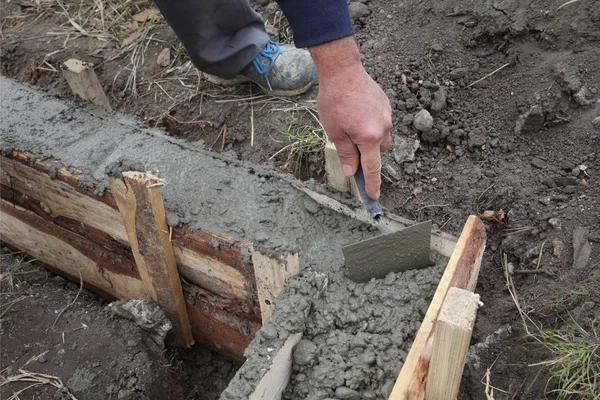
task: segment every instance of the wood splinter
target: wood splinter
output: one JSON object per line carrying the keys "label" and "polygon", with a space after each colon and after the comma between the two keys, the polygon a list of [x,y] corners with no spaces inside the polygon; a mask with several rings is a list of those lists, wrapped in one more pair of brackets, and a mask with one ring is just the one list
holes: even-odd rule
{"label": "wood splinter", "polygon": [[107,111],[113,110],[93,68],[93,64],[88,63],[75,59],[69,59],[63,63],[62,68],[64,76],[73,92],[82,98],[90,101],[95,104],[104,106]]}
{"label": "wood splinter", "polygon": [[109,182],[116,202],[123,219],[133,254],[142,280],[145,293],[155,301],[163,310],[173,325],[172,330],[167,337],[169,344],[180,347],[189,347],[194,343],[181,284],[178,272],[173,247],[169,239],[169,229],[167,225],[164,207],[160,191],[159,180],[155,175],[144,172],[122,172],[123,179],[109,176]]}

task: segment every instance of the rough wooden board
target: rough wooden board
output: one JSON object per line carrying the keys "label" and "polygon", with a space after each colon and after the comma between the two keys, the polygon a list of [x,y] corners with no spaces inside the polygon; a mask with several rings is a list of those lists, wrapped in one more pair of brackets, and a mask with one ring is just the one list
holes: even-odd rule
{"label": "rough wooden board", "polygon": [[91,101],[92,103],[104,106],[109,111],[113,110],[110,103],[101,85],[93,68],[93,64],[88,63],[75,59],[69,59],[63,63],[62,67],[64,76],[72,91],[77,95],[84,99]]}
{"label": "rough wooden board", "polygon": [[110,177],[109,181],[123,220],[126,229],[133,254],[147,295],[157,302],[174,325],[167,338],[173,346],[188,347],[193,344],[193,340],[175,257],[172,245],[169,238],[169,229],[166,222],[166,218],[158,180],[154,175],[143,172],[123,172],[123,179]]}
{"label": "rough wooden board", "polygon": [[213,259],[183,247],[173,246],[179,272],[184,278],[200,287],[210,291],[226,299],[235,299],[244,300],[248,298],[248,291],[249,283],[240,271]]}
{"label": "rough wooden board", "polygon": [[443,302],[450,287],[455,287],[471,291],[475,289],[484,250],[486,238],[485,227],[479,218],[475,216],[470,216],[465,225],[428,309],[406,359],[390,396],[390,400],[419,400],[424,398],[427,377],[436,322]]}
{"label": "rough wooden board", "polygon": [[431,221],[426,221],[386,235],[382,235],[342,247],[349,278],[356,282],[367,282],[372,278],[384,278],[389,272],[399,272],[411,269],[419,269],[431,266],[430,255]]}
{"label": "rough wooden board", "polygon": [[459,288],[451,287],[448,292],[439,315],[436,325],[431,357],[428,374],[425,397],[426,400],[436,400],[455,399],[458,394],[465,363],[475,321],[477,310],[480,305],[479,295]]}
{"label": "rough wooden board", "polygon": [[[1,239],[13,247],[20,249],[40,261],[64,272],[78,281],[80,272],[83,281],[95,286],[115,298],[145,298],[141,280],[134,273],[128,274],[117,272],[109,265],[119,259],[112,253],[106,252],[99,246],[71,232],[57,226],[52,226],[35,214],[2,200],[1,205],[0,228],[2,235]],[[91,254],[84,254],[81,250],[87,250]]]}
{"label": "rough wooden board", "polygon": [[327,142],[324,149],[325,163],[325,167],[327,179],[327,185],[331,188],[341,192],[350,192],[355,197],[359,199],[361,198],[358,188],[354,179],[354,177],[346,177],[343,171],[335,144],[332,142]]}
{"label": "rough wooden board", "polygon": [[1,183],[33,198],[37,199],[48,214],[54,217],[61,216],[75,220],[105,232],[123,243],[128,243],[124,225],[118,211],[100,201],[96,201],[89,196],[81,193],[67,183],[51,179],[47,174],[39,172],[16,161],[5,157],[0,157],[0,164],[2,171],[0,178]]}
{"label": "rough wooden board", "polygon": [[292,355],[294,347],[298,344],[302,337],[302,333],[294,333],[289,335],[284,344],[279,350],[273,359],[272,363],[269,370],[265,375],[249,398],[251,400],[281,400],[283,392],[288,384],[292,374]]}
{"label": "rough wooden board", "polygon": [[278,258],[269,257],[251,248],[251,251],[255,275],[257,291],[263,323],[273,312],[275,308],[274,301],[281,292],[289,279],[300,271],[299,261],[297,253],[285,255]]}

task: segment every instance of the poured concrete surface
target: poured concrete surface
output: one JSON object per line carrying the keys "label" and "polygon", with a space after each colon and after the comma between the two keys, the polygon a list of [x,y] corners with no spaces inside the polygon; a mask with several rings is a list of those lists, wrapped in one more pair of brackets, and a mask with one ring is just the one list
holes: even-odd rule
{"label": "poured concrete surface", "polygon": [[90,105],[81,106],[57,99],[22,84],[0,76],[0,135],[4,152],[14,149],[29,152],[43,158],[55,159],[68,167],[75,167],[90,175],[92,182],[106,188],[106,168],[125,158],[130,165],[141,165],[150,170],[155,170],[166,183],[162,190],[168,221],[172,225],[190,223],[193,228],[203,228],[214,233],[230,235],[234,240],[254,243],[256,248],[269,254],[299,251],[301,266],[310,264],[339,270],[343,265],[342,246],[375,236],[376,232],[367,225],[323,208],[291,187],[293,177],[275,172],[271,167],[245,164],[228,155],[219,155],[204,150],[201,143],[192,143],[170,137],[157,129],[147,129],[141,120],[120,114],[106,112],[99,107]]}

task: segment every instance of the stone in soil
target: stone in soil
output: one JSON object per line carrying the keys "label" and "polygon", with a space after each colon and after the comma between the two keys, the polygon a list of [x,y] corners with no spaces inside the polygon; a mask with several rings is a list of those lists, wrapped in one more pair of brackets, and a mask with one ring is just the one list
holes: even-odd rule
{"label": "stone in soil", "polygon": [[357,20],[366,16],[370,15],[371,11],[370,11],[368,6],[367,5],[360,2],[354,2],[350,3],[349,8],[350,14],[353,20]]}
{"label": "stone in soil", "polygon": [[542,109],[540,105],[536,105],[531,107],[528,111],[520,116],[517,120],[515,127],[515,134],[530,133],[534,133],[539,131],[543,127],[544,121],[544,114]]}
{"label": "stone in soil", "polygon": [[423,132],[428,132],[432,129],[433,125],[433,118],[430,113],[426,109],[422,109],[414,116],[413,121],[413,125],[418,131]]}
{"label": "stone in soil", "polygon": [[393,139],[393,153],[396,163],[401,164],[406,162],[410,162],[414,160],[416,151],[419,147],[420,143],[418,139],[413,139],[400,136],[395,136]]}

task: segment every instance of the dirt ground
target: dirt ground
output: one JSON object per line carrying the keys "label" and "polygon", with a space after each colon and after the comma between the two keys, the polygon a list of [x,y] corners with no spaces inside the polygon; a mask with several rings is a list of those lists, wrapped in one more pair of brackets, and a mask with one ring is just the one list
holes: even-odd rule
{"label": "dirt ground", "polygon": [[[362,0],[351,5],[365,67],[389,95],[394,110],[393,147],[384,156],[382,203],[389,211],[420,221],[429,219],[446,231],[457,235],[469,214],[485,214],[488,228],[488,243],[477,289],[485,305],[478,314],[460,399],[526,399],[556,397],[557,379],[548,380],[558,355],[536,341],[545,330],[579,326],[590,335],[577,338],[596,345],[600,310],[600,184],[600,3],[596,0],[512,0],[423,2],[418,0]],[[159,15],[138,14],[152,5],[144,1],[22,1],[1,2],[1,74],[35,85],[59,97],[73,98],[60,72],[60,63],[73,56],[93,64],[115,110],[140,116],[150,126],[158,126],[179,137],[203,141],[214,151],[234,151],[240,159],[271,164],[302,178],[323,179],[322,134],[314,116],[316,89],[299,98],[281,99],[266,96],[250,85],[221,88],[207,82],[192,66],[173,33]],[[261,0],[252,2],[281,40],[290,40],[290,32],[275,3]],[[416,131],[414,120],[420,108],[433,113],[433,128],[425,132]],[[73,292],[54,293],[64,305]],[[507,288],[507,278],[514,281],[513,297]],[[523,318],[528,322],[529,335],[523,325]]]}
{"label": "dirt ground", "polygon": [[114,315],[108,308],[108,301],[85,289],[80,290],[80,285],[50,272],[19,255],[4,253],[0,259],[2,317],[0,321],[1,346],[0,398],[5,399],[156,399],[160,398],[179,399],[217,399],[237,370],[238,364],[206,349],[196,346],[190,351],[162,349],[151,339],[150,335],[132,322]]}

